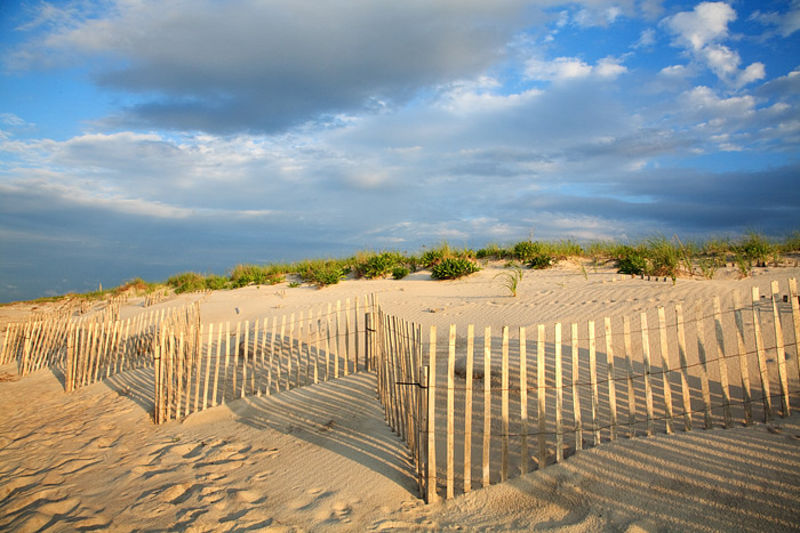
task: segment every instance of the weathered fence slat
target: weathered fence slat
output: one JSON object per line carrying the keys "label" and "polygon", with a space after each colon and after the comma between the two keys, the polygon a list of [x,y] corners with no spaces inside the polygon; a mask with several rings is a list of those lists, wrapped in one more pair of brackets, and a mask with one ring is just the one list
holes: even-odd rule
{"label": "weathered fence slat", "polygon": [[695,307],[696,321],[696,332],[698,356],[700,363],[701,391],[704,409],[704,428],[709,430],[712,426],[710,391],[707,356],[705,347],[704,324],[702,304],[699,301]]}
{"label": "weathered fence slat", "polygon": [[614,374],[614,359],[613,342],[611,321],[609,317],[605,317],[604,322],[605,340],[606,344],[607,380],[610,415],[610,440],[616,440],[617,424],[616,382]]}
{"label": "weathered fence slat", "polygon": [[781,394],[781,416],[785,417],[790,415],[790,405],[787,374],[786,373],[786,358],[784,340],[782,326],[777,301],[779,293],[779,285],[777,281],[771,282],[771,298],[775,337],[778,377]]}
{"label": "weathered fence slat", "polygon": [[765,351],[761,329],[759,311],[760,296],[758,287],[753,287],[751,292],[752,298],[752,309],[754,333],[758,363],[759,375],[763,396],[764,418],[765,422],[772,420],[773,416],[772,409],[772,402],[770,392],[770,385],[766,363],[766,358]]}
{"label": "weathered fence slat", "polygon": [[473,381],[474,355],[474,325],[469,323],[467,333],[467,341],[465,385],[465,400],[464,451],[464,494],[471,490],[472,479],[471,464],[472,445]]}
{"label": "weathered fence slat", "polygon": [[746,356],[745,330],[741,304],[741,298],[737,290],[733,294],[734,315],[735,321],[739,367],[743,394],[743,405],[746,425],[752,424],[752,400],[749,373]]}

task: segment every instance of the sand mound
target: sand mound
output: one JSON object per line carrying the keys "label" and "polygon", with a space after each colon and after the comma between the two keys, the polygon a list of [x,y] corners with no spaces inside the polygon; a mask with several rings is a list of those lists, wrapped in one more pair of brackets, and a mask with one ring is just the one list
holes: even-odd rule
{"label": "sand mound", "polygon": [[[64,393],[57,373],[44,369],[16,382],[13,366],[0,367],[0,401],[5,415],[0,420],[0,529],[18,531],[114,530],[263,531],[548,530],[591,531],[796,531],[800,524],[800,418],[798,414],[772,423],[618,441],[576,454],[561,464],[441,503],[426,506],[418,499],[406,448],[383,422],[383,412],[375,397],[375,375],[364,373],[263,398],[244,398],[159,427],[152,424],[144,396],[137,395],[135,374],[93,385],[68,395]],[[387,310],[428,325],[481,323],[497,328],[557,319],[565,322],[653,307],[699,295],[704,296],[798,274],[798,270],[765,273],[747,282],[679,280],[676,284],[624,278],[607,271],[582,275],[573,268],[526,275],[518,299],[509,298],[490,270],[462,281],[438,283],[413,278],[407,281],[351,281],[320,291],[308,288],[288,289],[282,295],[263,287],[210,294],[201,306],[204,320],[232,320],[267,316],[376,291]]]}

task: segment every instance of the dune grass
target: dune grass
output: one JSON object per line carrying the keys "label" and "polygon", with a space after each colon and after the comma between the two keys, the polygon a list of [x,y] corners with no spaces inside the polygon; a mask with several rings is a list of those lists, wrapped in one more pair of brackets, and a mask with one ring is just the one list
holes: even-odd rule
{"label": "dune grass", "polygon": [[594,265],[613,262],[620,273],[675,278],[681,275],[698,275],[711,280],[718,269],[728,263],[734,264],[743,277],[750,275],[753,268],[779,264],[783,255],[800,252],[800,230],[795,230],[782,239],[770,239],[757,232],[749,232],[738,238],[712,238],[699,242],[683,242],[676,236],[670,239],[659,235],[631,242],[598,241],[581,244],[572,240],[542,241],[529,239],[508,245],[491,243],[477,250],[453,247],[445,241],[433,247],[426,247],[414,254],[393,250],[361,251],[348,258],[309,259],[293,263],[238,264],[225,275],[185,272],[174,275],[162,282],[149,282],[136,278],[111,289],[39,298],[31,303],[59,302],[67,299],[98,300],[110,298],[124,293],[143,294],[167,287],[176,293],[233,289],[250,285],[272,285],[288,281],[295,287],[305,283],[323,287],[335,284],[349,275],[365,279],[388,278],[400,279],[421,268],[431,269],[433,279],[452,279],[480,270],[479,261],[505,261],[508,268],[519,268],[521,264],[533,269],[547,268],[564,259],[590,260]]}

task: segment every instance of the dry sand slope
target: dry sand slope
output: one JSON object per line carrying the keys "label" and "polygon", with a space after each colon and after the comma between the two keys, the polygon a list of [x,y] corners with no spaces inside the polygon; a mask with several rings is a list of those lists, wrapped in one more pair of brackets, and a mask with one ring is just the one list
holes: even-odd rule
{"label": "dry sand slope", "polygon": [[[365,373],[264,398],[245,398],[160,427],[151,424],[146,396],[129,387],[131,383],[149,384],[148,372],[108,381],[65,395],[56,372],[42,371],[13,382],[14,367],[0,369],[7,380],[0,383],[0,530],[229,531],[540,530],[599,531],[800,531],[800,417],[796,414],[771,424],[621,440],[579,453],[561,464],[443,503],[426,506],[418,500],[406,450],[384,423],[382,409],[375,399],[374,375]],[[512,327],[556,320],[571,321],[627,313],[758,284],[764,292],[770,280],[799,275],[797,268],[763,272],[751,280],[652,282],[618,276],[609,271],[589,272],[588,280],[573,266],[525,276],[517,299],[508,298],[491,268],[463,281],[434,283],[420,273],[405,281],[349,281],[321,291],[305,288],[265,287],[215,293],[202,299],[203,320],[216,321],[262,317],[377,291],[386,310],[427,325],[469,324]],[[136,313],[134,300],[125,313]],[[190,294],[176,300],[198,299]]]}

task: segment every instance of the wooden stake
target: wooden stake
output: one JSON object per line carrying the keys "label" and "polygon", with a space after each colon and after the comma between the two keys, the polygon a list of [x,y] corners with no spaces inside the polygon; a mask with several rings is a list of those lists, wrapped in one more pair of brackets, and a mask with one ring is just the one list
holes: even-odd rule
{"label": "wooden stake", "polygon": [[669,376],[670,376],[669,350],[666,326],[665,308],[659,306],[657,309],[659,324],[660,347],[662,366],[662,378],[664,394],[666,433],[671,435],[672,431],[673,416],[671,388]]}
{"label": "wooden stake", "polygon": [[348,368],[350,365],[351,355],[352,349],[350,335],[351,331],[350,306],[350,300],[348,297],[345,301],[345,375],[348,375]]}
{"label": "wooden stake", "polygon": [[221,358],[222,334],[222,323],[220,322],[217,327],[218,331],[217,337],[214,376],[212,395],[212,406],[218,406],[218,397],[219,377]]}
{"label": "wooden stake", "polygon": [[689,385],[688,380],[688,367],[685,336],[684,323],[681,304],[676,304],[675,308],[676,316],[676,324],[678,336],[679,360],[681,375],[681,381],[682,395],[684,414],[684,430],[689,432],[692,428],[692,414]]}
{"label": "wooden stake", "polygon": [[161,394],[161,357],[159,348],[156,344],[154,352],[154,410],[153,415],[154,423],[157,424],[163,423],[160,416],[162,399]]}
{"label": "wooden stake", "polygon": [[177,390],[176,413],[176,419],[180,419],[182,416],[182,412],[181,405],[184,394],[184,366],[185,362],[184,351],[184,332],[182,328],[179,334],[177,369]]}
{"label": "wooden stake", "polygon": [[[330,307],[330,303],[329,306],[328,313],[326,317],[326,325],[325,348],[325,381],[330,381],[330,368],[331,342],[330,344],[331,336],[331,326]],[[335,357],[333,360],[334,364],[336,363]],[[338,378],[338,371],[336,371],[336,375]]]}
{"label": "wooden stake", "polygon": [[717,355],[723,399],[723,407],[724,427],[729,428],[732,424],[732,418],[730,402],[729,381],[726,354],[724,346],[724,333],[722,319],[720,300],[718,296],[714,296],[713,303],[715,326],[715,332],[717,344]]}
{"label": "wooden stake", "polygon": [[526,327],[519,327],[520,386],[520,409],[521,431],[521,443],[520,456],[521,472],[524,476],[529,470],[529,455],[527,438],[528,428],[528,400],[527,369],[526,340]]}
{"label": "wooden stake", "polygon": [[437,478],[436,457],[435,420],[436,378],[436,326],[431,326],[429,340],[429,358],[427,394],[427,408],[428,444],[428,479],[427,483],[428,493],[427,503],[434,503],[438,500],[437,488],[438,482]]}
{"label": "wooden stake", "polygon": [[[247,381],[247,370],[249,354],[249,337],[250,329],[249,320],[246,320],[244,327],[244,342],[243,349],[242,372],[242,380],[240,396],[241,398],[245,397]],[[236,346],[239,346],[238,341]]]}
{"label": "wooden stake", "polygon": [[562,366],[561,323],[556,323],[555,326],[555,378],[556,400],[555,422],[556,438],[556,463],[562,462],[564,457],[563,450],[562,411],[563,407],[563,391]]}
{"label": "wooden stake", "polygon": [[289,328],[288,349],[287,360],[286,383],[286,390],[291,389],[291,380],[293,365],[294,339],[295,313],[291,313],[289,320]]}
{"label": "wooden stake", "polygon": [[502,330],[501,374],[501,412],[502,428],[503,432],[502,436],[501,477],[501,482],[508,480],[509,458],[509,375],[508,344],[509,340],[508,327],[504,326]]}
{"label": "wooden stake", "polygon": [[203,323],[199,327],[199,332],[197,339],[201,342],[198,342],[195,348],[197,354],[195,370],[195,394],[193,412],[198,412],[200,405],[200,396],[201,374],[203,354],[202,344],[203,332]]}
{"label": "wooden stake", "polygon": [[202,410],[206,410],[208,408],[209,398],[209,389],[211,378],[211,365],[213,341],[213,330],[214,328],[213,323],[209,323],[207,348],[206,357],[205,378],[204,382],[203,399]]}
{"label": "wooden stake", "polygon": [[712,426],[710,390],[708,372],[707,358],[704,339],[704,322],[701,302],[697,302],[696,307],[696,326],[697,338],[698,356],[700,361],[701,379],[701,388],[704,406],[704,428],[709,430]]}
{"label": "wooden stake", "polygon": [[[273,365],[277,332],[277,317],[273,317],[270,336],[270,345],[267,374],[267,378],[266,395],[271,395],[272,387]],[[275,389],[279,391],[279,388]]]}
{"label": "wooden stake", "polygon": [[448,386],[447,393],[447,479],[446,498],[450,499],[454,497],[454,450],[455,446],[454,437],[454,413],[455,409],[454,398],[454,374],[455,356],[456,326],[451,324],[449,334],[449,343],[447,381]]}
{"label": "wooden stake", "polygon": [[582,437],[582,419],[580,403],[580,392],[578,388],[578,384],[580,375],[579,368],[579,350],[578,327],[578,323],[571,323],[571,350],[572,372],[572,387],[573,413],[575,425],[575,445],[576,451],[582,450],[583,446]]}
{"label": "wooden stake", "polygon": [[739,365],[743,395],[743,402],[745,417],[745,424],[749,426],[752,422],[752,401],[748,366],[746,356],[746,344],[744,338],[744,323],[742,313],[741,298],[738,291],[733,291],[734,314],[736,326],[738,355]]}
{"label": "wooden stake", "polygon": [[765,352],[761,330],[758,305],[760,300],[758,287],[752,287],[752,309],[754,332],[758,361],[759,373],[762,389],[763,396],[764,416],[765,422],[771,421],[773,417],[770,390],[770,386],[766,362]]}
{"label": "wooden stake", "polygon": [[[74,366],[73,356],[75,349],[75,344],[73,336],[73,331],[75,327],[75,324],[70,324],[70,328],[68,332],[67,341],[67,347],[65,371],[65,392],[69,393],[73,390]],[[3,351],[3,357],[5,357],[5,348],[7,344],[9,334],[11,330],[9,325],[6,330],[6,336],[4,340]]]}
{"label": "wooden stake", "polygon": [[594,321],[588,321],[589,351],[590,378],[592,393],[592,407],[591,411],[592,423],[593,441],[595,446],[600,445],[600,430],[598,426],[599,402],[599,393],[597,380],[596,357],[596,349],[595,326]]}
{"label": "wooden stake", "polygon": [[223,378],[223,383],[220,389],[222,394],[221,403],[224,403],[226,398],[225,393],[227,389],[228,375],[229,366],[230,361],[231,347],[231,333],[230,322],[226,320],[225,329],[225,364]]}
{"label": "wooden stake", "polygon": [[616,439],[617,423],[617,415],[616,394],[614,370],[613,340],[611,326],[611,321],[609,317],[605,317],[604,321],[606,348],[608,384],[609,405],[610,409],[610,438],[612,441]]}
{"label": "wooden stake", "polygon": [[793,330],[794,332],[795,360],[798,372],[798,380],[800,380],[800,302],[798,302],[798,297],[797,282],[795,278],[790,278],[788,282],[789,286],[789,298],[791,303]]}
{"label": "wooden stake", "polygon": [[623,334],[626,364],[626,377],[628,398],[629,418],[628,422],[629,428],[629,435],[631,438],[635,437],[636,409],[636,405],[634,381],[634,373],[632,359],[632,351],[630,317],[626,316],[623,319]]}
{"label": "wooden stake", "polygon": [[196,365],[194,347],[194,342],[195,337],[194,330],[195,326],[194,323],[189,323],[188,336],[186,340],[186,368],[185,405],[184,412],[187,417],[191,411],[192,383],[192,378],[194,366]]}
{"label": "wooden stake", "polygon": [[464,493],[470,492],[472,483],[471,472],[472,417],[473,383],[474,353],[474,325],[469,323],[467,334],[466,372],[465,381],[465,403],[464,458]]}
{"label": "wooden stake", "polygon": [[[253,326],[253,347],[250,368],[250,394],[255,396],[256,392],[255,382],[257,363],[257,356],[259,349],[259,320],[255,319]],[[263,351],[262,356],[263,358]]]}
{"label": "wooden stake", "polygon": [[239,371],[239,358],[241,342],[241,321],[237,321],[235,339],[234,351],[233,356],[234,356],[232,378],[232,398],[236,398],[238,389],[237,384],[237,379]]}
{"label": "wooden stake", "polygon": [[342,338],[342,334],[341,301],[337,299],[336,306],[336,338],[337,366],[336,377],[338,377],[338,362],[341,357],[344,362],[343,372],[346,377],[349,373],[347,366],[347,352],[342,350],[343,339]]}
{"label": "wooden stake", "polygon": [[296,355],[295,380],[295,386],[298,387],[302,386],[301,379],[302,355],[303,349],[303,335],[304,315],[303,311],[300,310],[298,326],[298,333],[296,337],[297,348]]}
{"label": "wooden stake", "polygon": [[538,427],[538,468],[542,470],[547,464],[546,435],[546,401],[545,344],[545,325],[539,324],[537,334],[537,393],[538,409],[537,413]]}
{"label": "wooden stake", "polygon": [[647,417],[647,436],[652,436],[654,429],[654,425],[653,420],[654,416],[652,388],[650,379],[651,371],[651,362],[649,336],[647,316],[646,312],[640,312],[640,326],[641,330],[644,365],[645,402]]}
{"label": "wooden stake", "polygon": [[317,323],[316,336],[314,344],[315,348],[315,357],[313,375],[313,380],[314,384],[319,384],[319,376],[320,354],[321,350],[322,330],[322,323],[321,319],[317,319]]}
{"label": "wooden stake", "polygon": [[486,327],[484,333],[484,374],[483,378],[484,392],[483,434],[482,451],[482,487],[488,487],[490,483],[490,459],[491,437],[491,327]]}
{"label": "wooden stake", "polygon": [[790,415],[790,404],[786,366],[786,357],[781,319],[779,313],[777,300],[779,296],[779,286],[777,281],[771,282],[773,320],[776,343],[776,349],[778,376],[781,393],[781,416],[786,417]]}
{"label": "wooden stake", "polygon": [[166,411],[165,420],[168,421],[172,418],[172,405],[175,400],[174,393],[174,383],[175,350],[174,333],[171,329],[168,334],[167,344],[168,344],[166,372],[166,406]]}

